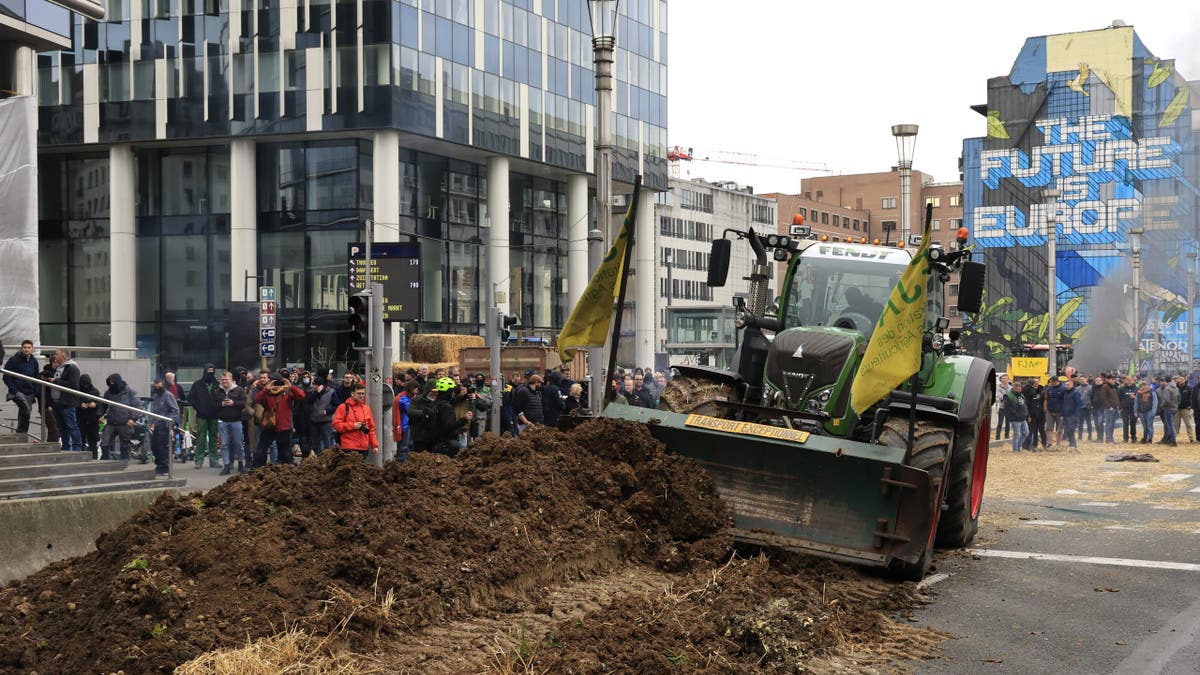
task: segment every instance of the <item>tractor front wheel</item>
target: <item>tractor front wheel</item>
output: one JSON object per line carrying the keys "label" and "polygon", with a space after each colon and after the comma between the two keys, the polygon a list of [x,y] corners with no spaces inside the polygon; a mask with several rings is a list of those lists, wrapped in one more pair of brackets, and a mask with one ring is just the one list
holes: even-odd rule
{"label": "tractor front wheel", "polygon": [[[919,559],[914,563],[896,559],[892,561],[887,570],[888,576],[902,580],[920,581],[924,576],[932,563],[934,543],[934,534],[937,530],[943,491],[946,482],[944,478],[945,466],[954,436],[953,429],[924,421],[918,421],[915,426],[912,455],[906,465],[929,472],[935,499],[927,506],[931,509],[933,523],[924,549]],[[907,418],[890,417],[884,424],[878,442],[889,447],[903,448],[907,446],[909,425]]]}
{"label": "tractor front wheel", "polygon": [[990,430],[990,397],[982,397],[974,422],[960,426],[950,464],[946,498],[947,508],[941,519],[937,534],[937,546],[944,548],[962,548],[971,544],[977,532],[987,467]]}

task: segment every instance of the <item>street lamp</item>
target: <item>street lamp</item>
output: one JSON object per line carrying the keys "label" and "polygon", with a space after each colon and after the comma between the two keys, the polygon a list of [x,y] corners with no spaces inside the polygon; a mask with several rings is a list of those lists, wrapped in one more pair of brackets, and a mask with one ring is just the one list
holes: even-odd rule
{"label": "street lamp", "polygon": [[892,133],[896,140],[896,144],[899,161],[898,165],[901,179],[901,237],[898,241],[907,243],[910,233],[910,218],[911,176],[912,164],[918,127],[916,124],[898,124],[891,127]]}
{"label": "street lamp", "polygon": [[1136,370],[1138,358],[1140,354],[1141,334],[1140,309],[1140,278],[1142,245],[1141,238],[1144,231],[1142,227],[1136,227],[1129,230],[1131,256],[1132,260],[1133,312],[1133,318],[1131,323],[1132,345],[1131,370]]}
{"label": "street lamp", "polygon": [[1058,339],[1057,316],[1056,279],[1056,253],[1057,225],[1056,221],[1057,209],[1056,203],[1061,196],[1061,191],[1055,188],[1044,188],[1042,192],[1042,198],[1046,205],[1046,225],[1048,272],[1048,333],[1049,339],[1048,362],[1048,369],[1050,376],[1057,376],[1057,357]]}
{"label": "street lamp", "polygon": [[[613,88],[613,70],[619,0],[588,0],[587,4],[592,34],[596,99],[597,132],[595,169],[596,175],[596,210],[597,226],[602,238],[602,247],[589,246],[589,269],[593,274],[615,238],[612,229],[612,152],[611,103]],[[589,370],[592,374],[592,385],[589,389],[589,407],[597,414],[600,410],[607,387],[607,373],[602,372],[603,365],[607,363],[603,347],[590,347],[588,353]]]}

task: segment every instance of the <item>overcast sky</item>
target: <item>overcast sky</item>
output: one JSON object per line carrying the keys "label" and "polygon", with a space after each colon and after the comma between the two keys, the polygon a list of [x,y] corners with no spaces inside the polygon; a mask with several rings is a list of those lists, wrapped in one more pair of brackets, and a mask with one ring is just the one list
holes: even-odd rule
{"label": "overcast sky", "polygon": [[[941,181],[958,181],[957,165],[963,138],[985,135],[985,119],[968,106],[986,103],[986,84],[989,77],[1007,75],[1027,37],[1104,28],[1117,18],[1134,27],[1145,46],[1159,58],[1176,58],[1179,73],[1200,80],[1200,8],[1190,0],[1170,0],[1164,3],[1026,1],[983,3],[939,0],[911,3],[837,1],[819,4],[792,0],[675,0],[669,3],[668,143],[703,151],[754,154],[760,164],[781,164],[785,160],[824,163],[836,174],[887,171],[898,159],[890,128],[899,122],[920,124],[913,167]],[[681,164],[681,176],[737,181],[760,192],[797,193],[801,177],[818,174],[695,161]]]}

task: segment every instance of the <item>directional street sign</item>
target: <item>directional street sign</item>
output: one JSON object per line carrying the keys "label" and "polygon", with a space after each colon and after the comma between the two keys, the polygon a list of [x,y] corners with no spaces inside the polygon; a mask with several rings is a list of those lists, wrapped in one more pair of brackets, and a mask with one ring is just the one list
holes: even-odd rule
{"label": "directional street sign", "polygon": [[277,305],[276,302],[270,301],[265,302],[260,302],[260,312],[263,314],[276,314]]}
{"label": "directional street sign", "polygon": [[263,358],[276,356],[276,345],[277,317],[278,309],[276,288],[272,286],[264,286],[259,288],[260,330],[260,354]]}
{"label": "directional street sign", "polygon": [[348,281],[351,292],[363,289],[368,283],[379,283],[383,285],[383,319],[388,322],[417,320],[421,318],[421,274],[419,245],[406,243],[372,243],[371,272],[368,279],[365,256],[365,243],[353,242],[348,245]]}
{"label": "directional street sign", "polygon": [[271,357],[275,356],[276,350],[276,346],[274,342],[269,343],[264,343],[260,345],[260,352],[262,357]]}
{"label": "directional street sign", "polygon": [[259,288],[259,294],[260,302],[274,302],[277,300],[275,287],[265,286]]}
{"label": "directional street sign", "polygon": [[276,315],[260,315],[260,328],[269,328],[273,329],[276,328]]}
{"label": "directional street sign", "polygon": [[276,335],[276,328],[260,328],[260,342],[274,342]]}

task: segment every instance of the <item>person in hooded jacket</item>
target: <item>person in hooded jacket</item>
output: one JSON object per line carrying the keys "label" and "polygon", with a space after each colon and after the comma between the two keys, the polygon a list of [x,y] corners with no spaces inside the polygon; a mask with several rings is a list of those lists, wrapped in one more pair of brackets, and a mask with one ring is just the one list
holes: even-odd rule
{"label": "person in hooded jacket", "polygon": [[215,403],[213,392],[219,387],[214,364],[206,362],[202,377],[192,384],[188,398],[196,417],[195,461],[197,469],[203,468],[206,456],[212,469],[221,466],[217,446],[218,424],[218,409]]}
{"label": "person in hooded jacket", "polygon": [[240,474],[245,472],[242,413],[246,402],[246,391],[235,383],[233,373],[225,370],[221,375],[218,388],[213,391],[214,402],[218,410],[218,427],[223,467],[220,475],[231,475],[234,461]]}
{"label": "person in hooded jacket", "polygon": [[[37,400],[39,388],[36,383],[5,374],[2,379],[8,390],[6,400],[13,401],[18,409],[17,433],[24,434],[28,432],[33,402]],[[4,365],[5,370],[34,378],[38,376],[39,367],[37,359],[33,354],[33,342],[27,339],[22,341],[20,348]]]}
{"label": "person in hooded jacket", "polygon": [[303,391],[281,376],[276,376],[268,385],[255,396],[255,402],[264,407],[264,416],[260,435],[254,458],[256,468],[266,466],[269,449],[274,442],[278,448],[278,464],[294,464],[291,448],[292,428],[292,400],[303,400],[305,396]]}
{"label": "person in hooded jacket", "polygon": [[[99,409],[106,422],[101,438],[102,459],[112,459],[114,441],[119,441],[119,458],[127,461],[130,457],[130,446],[135,426],[141,422],[141,416],[134,412],[123,407],[104,404]],[[125,382],[120,374],[114,372],[106,380],[107,389],[102,396],[106,401],[140,409],[142,404],[137,392]]]}
{"label": "person in hooded jacket", "polygon": [[[98,409],[99,403],[91,399],[80,397],[80,403],[77,409],[77,420],[83,440],[85,449],[93,459],[100,458],[97,452],[100,439],[100,415]],[[79,392],[98,397],[102,395],[93,384],[90,374],[81,374]]]}
{"label": "person in hooded jacket", "polygon": [[550,370],[546,377],[547,383],[542,389],[542,411],[544,422],[547,426],[557,428],[560,415],[565,411],[565,393],[561,387],[563,377],[561,372]]}
{"label": "person in hooded jacket", "polygon": [[164,380],[160,379],[154,382],[149,405],[149,412],[158,415],[171,418],[169,422],[152,418],[150,426],[151,434],[150,444],[155,463],[156,476],[168,476],[170,471],[169,460],[169,452],[170,436],[180,419],[180,407],[173,394],[166,389]]}
{"label": "person in hooded jacket", "polygon": [[310,446],[313,452],[318,454],[327,449],[335,447],[332,423],[335,405],[333,403],[334,389],[326,384],[325,378],[321,376],[315,376],[311,395],[306,393],[306,399],[312,399],[308,407],[309,413]]}
{"label": "person in hooded jacket", "polygon": [[363,382],[355,382],[351,387],[351,397],[338,406],[333,416],[332,427],[339,435],[341,451],[361,453],[364,460],[368,453],[377,454],[380,446],[376,431],[376,426],[371,409],[366,402],[366,391]]}

